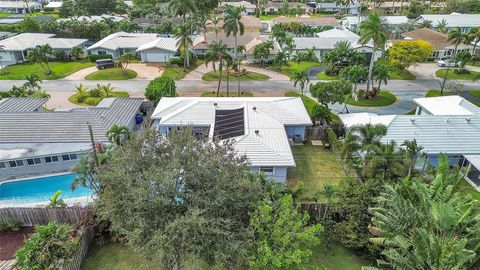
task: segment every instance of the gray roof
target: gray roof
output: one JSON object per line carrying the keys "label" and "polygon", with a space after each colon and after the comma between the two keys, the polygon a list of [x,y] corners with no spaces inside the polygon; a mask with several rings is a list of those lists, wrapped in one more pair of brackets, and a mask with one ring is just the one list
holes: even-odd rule
{"label": "gray roof", "polygon": [[48,100],[47,98],[5,98],[1,100],[0,101],[0,113],[7,112],[29,112],[37,110],[37,109],[45,104]]}
{"label": "gray roof", "polygon": [[88,128],[88,123],[91,124],[94,136],[97,141],[103,142],[107,142],[106,132],[113,124],[122,125],[128,125],[138,111],[144,99],[136,98],[105,98],[97,107],[89,108],[80,108],[67,111],[41,112],[10,112],[0,113],[0,149],[2,149],[2,144],[12,143],[16,144],[21,143],[73,143],[90,142],[90,138]]}
{"label": "gray roof", "polygon": [[423,14],[419,16],[416,20],[422,20],[420,19],[431,21],[433,27],[437,27],[437,26],[443,19],[447,23],[447,27],[451,28],[454,27],[480,27],[480,14],[467,14],[454,13],[450,14]]}
{"label": "gray roof", "polygon": [[37,33],[21,33],[23,34],[16,35],[0,41],[0,45],[3,46],[5,51],[23,51],[29,49],[34,48],[39,45],[43,45],[48,44],[54,49],[70,49],[77,46],[80,46],[88,41],[87,39],[60,38],[55,38],[55,34]]}

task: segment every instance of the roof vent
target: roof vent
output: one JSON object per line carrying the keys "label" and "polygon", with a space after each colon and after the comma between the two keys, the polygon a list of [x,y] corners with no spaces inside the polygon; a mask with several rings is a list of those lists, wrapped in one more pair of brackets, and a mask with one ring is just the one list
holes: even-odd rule
{"label": "roof vent", "polygon": [[472,118],[467,118],[465,119],[467,123],[470,123],[471,119]]}
{"label": "roof vent", "polygon": [[415,123],[415,119],[413,118],[410,119],[410,120],[412,124]]}
{"label": "roof vent", "polygon": [[219,105],[215,102],[215,103],[212,104],[215,106]]}
{"label": "roof vent", "polygon": [[253,109],[255,112],[257,108],[254,106]]}
{"label": "roof vent", "polygon": [[257,134],[259,134],[259,130],[255,130],[255,134],[259,135]]}
{"label": "roof vent", "polygon": [[449,122],[449,118],[446,118],[445,121],[447,124]]}

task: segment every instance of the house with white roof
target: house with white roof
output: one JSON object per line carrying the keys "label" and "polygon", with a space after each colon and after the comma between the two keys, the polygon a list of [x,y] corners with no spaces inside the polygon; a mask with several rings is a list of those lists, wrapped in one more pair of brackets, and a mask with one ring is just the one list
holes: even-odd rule
{"label": "house with white roof", "polygon": [[[413,100],[418,105],[415,115],[379,115],[367,113],[339,114],[339,116],[347,128],[358,125],[363,125],[368,123],[385,125],[388,129],[387,134],[380,140],[385,143],[393,141],[400,144],[407,140],[416,140],[426,154],[426,161],[434,166],[438,164],[439,156],[443,153],[447,155],[452,165],[456,164],[465,167],[470,167],[470,171],[467,176],[467,180],[480,191],[480,108],[459,96],[443,96],[441,97],[419,98]],[[419,168],[423,168],[423,164],[418,164]]]}
{"label": "house with white roof", "polygon": [[20,14],[24,14],[32,10],[38,11],[42,8],[41,3],[38,1],[6,1],[2,0],[1,2],[0,0],[0,12],[5,13]]}
{"label": "house with white roof", "polygon": [[0,46],[4,48],[0,53],[3,65],[8,65],[25,62],[27,59],[28,50],[35,48],[36,46],[49,44],[53,50],[62,50],[68,55],[70,54],[72,49],[75,47],[85,48],[85,43],[89,40],[85,39],[63,38],[56,38],[55,34],[35,33],[23,33],[18,35],[7,38],[0,41]]}
{"label": "house with white roof", "polygon": [[455,28],[461,28],[462,33],[466,33],[470,31],[470,29],[475,28],[480,28],[480,14],[470,14],[452,13],[450,14],[423,14],[414,20],[420,24],[424,23],[426,21],[430,21],[434,29],[437,29],[438,25],[443,21],[445,21],[447,30]]}
{"label": "house with white roof", "polygon": [[144,63],[163,63],[168,62],[172,57],[176,57],[180,56],[179,48],[178,43],[178,39],[176,38],[164,37],[160,37],[152,41],[144,44],[139,47],[135,52],[140,54],[141,61]]}
{"label": "house with white roof", "polygon": [[63,1],[50,1],[44,8],[48,9],[57,10],[61,8],[63,4]]}
{"label": "house with white roof", "polygon": [[245,9],[245,13],[244,11],[243,15],[254,15],[256,11],[256,5],[252,4],[252,3],[247,1],[229,2],[224,2],[222,1],[219,5],[218,10],[220,11],[218,12],[223,12],[226,6],[240,7],[244,7]]}
{"label": "house with white roof", "polygon": [[[341,21],[341,25],[345,28],[349,29],[353,31],[357,31],[359,28],[359,22],[361,25],[361,22],[367,17],[361,16],[362,17],[354,16],[347,16],[349,17],[344,17]],[[407,23],[409,20],[406,16],[381,16],[381,18],[388,26],[393,27],[403,24]]]}
{"label": "house with white roof", "polygon": [[286,182],[287,169],[296,165],[289,145],[294,141],[303,140],[306,127],[312,125],[310,118],[300,98],[290,97],[259,97],[251,98],[243,97],[239,98],[189,97],[175,97],[173,98],[162,98],[156,108],[152,116],[153,125],[161,134],[166,135],[173,130],[185,127],[191,127],[197,136],[207,136],[211,139],[232,140],[234,148],[239,155],[244,155],[248,158],[250,171],[257,172],[263,172],[280,182]]}
{"label": "house with white roof", "polygon": [[[318,58],[322,59],[326,53],[334,49],[337,42],[342,41],[346,41],[350,42],[352,48],[356,51],[364,53],[368,63],[372,57],[373,49],[373,44],[370,42],[364,45],[358,43],[360,36],[346,29],[332,29],[318,33],[317,33],[315,37],[293,37],[294,42],[296,46],[296,52],[302,53],[309,49],[313,48]],[[375,57],[377,60],[381,55],[381,51],[377,51]]]}
{"label": "house with white roof", "polygon": [[136,117],[141,110],[143,99],[137,98],[104,98],[96,107],[82,108],[67,110],[44,111],[43,106],[49,99],[27,98],[3,98],[0,102],[0,182],[10,179],[28,177],[70,171],[72,167],[76,165],[81,157],[91,152],[92,148],[88,124],[91,125],[93,137],[97,145],[102,145],[110,143],[106,133],[114,124],[127,127],[131,130],[137,129]]}
{"label": "house with white roof", "polygon": [[74,16],[67,18],[58,19],[56,20],[60,22],[63,21],[70,21],[91,22],[101,22],[106,20],[110,20],[115,22],[119,22],[120,21],[125,20],[125,17],[120,16],[108,15],[104,14],[104,15],[81,16]]}
{"label": "house with white roof", "polygon": [[150,43],[149,47],[155,41],[159,39],[159,35],[154,33],[138,33],[116,32],[118,33],[111,34],[87,48],[89,54],[107,55],[108,54],[112,55],[113,59],[115,59],[125,54],[130,53],[135,54],[138,49],[143,45]]}
{"label": "house with white roof", "polygon": [[333,2],[314,2],[310,4],[315,4],[317,10],[324,12],[328,12],[332,13],[337,12],[344,12],[348,14],[357,15],[359,12],[360,6],[358,2],[359,1],[354,1],[355,3],[347,6],[343,5]]}

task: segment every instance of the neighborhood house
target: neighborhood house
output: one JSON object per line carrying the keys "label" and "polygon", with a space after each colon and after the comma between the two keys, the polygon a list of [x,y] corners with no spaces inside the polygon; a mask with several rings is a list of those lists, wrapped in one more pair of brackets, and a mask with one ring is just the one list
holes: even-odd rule
{"label": "neighborhood house", "polygon": [[160,133],[165,135],[173,130],[185,127],[192,127],[197,136],[207,136],[211,139],[228,140],[233,140],[233,147],[240,154],[248,157],[250,169],[254,172],[263,172],[280,182],[286,182],[287,169],[296,165],[290,147],[290,143],[303,141],[306,127],[312,125],[310,118],[300,98],[289,97],[249,98],[228,98],[184,97],[168,98],[164,97],[160,101],[152,115],[153,125]]}

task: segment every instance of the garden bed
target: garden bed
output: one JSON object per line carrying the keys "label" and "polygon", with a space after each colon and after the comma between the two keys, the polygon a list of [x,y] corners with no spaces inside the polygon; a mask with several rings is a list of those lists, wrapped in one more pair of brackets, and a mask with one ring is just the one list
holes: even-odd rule
{"label": "garden bed", "polygon": [[18,231],[8,231],[0,232],[0,260],[11,260],[15,258],[15,254],[18,249],[22,247],[24,242],[28,236],[34,232],[34,227],[23,227]]}
{"label": "garden bed", "polygon": [[[239,77],[240,82],[241,81],[245,81],[249,80],[262,81],[267,80],[270,78],[268,76],[255,72],[247,71],[247,72]],[[212,71],[207,73],[202,76],[202,80],[209,81],[218,81],[219,77],[219,72]],[[233,75],[230,75],[229,80],[232,81],[237,81],[237,77]],[[222,80],[226,80],[226,74],[224,71],[222,75]]]}
{"label": "garden bed", "polygon": [[[79,102],[77,94],[76,94],[69,97],[68,100],[71,103],[82,106],[95,106],[101,102],[105,96],[97,97],[95,97],[87,96],[83,102]],[[128,98],[129,94],[126,92],[117,91],[119,92],[114,92],[108,97],[113,97]]]}
{"label": "garden bed", "polygon": [[392,104],[396,102],[396,97],[392,94],[386,91],[381,91],[377,97],[368,99],[360,98],[356,102],[353,98],[349,98],[346,102],[347,104],[355,106],[366,107],[378,107],[387,106]]}
{"label": "garden bed", "polygon": [[[473,71],[469,70],[463,70],[465,71],[461,73],[457,72],[460,70],[451,68],[448,74],[447,80],[476,80],[480,79],[480,72]],[[444,79],[447,69],[440,69],[435,72],[436,77]]]}
{"label": "garden bed", "polygon": [[87,75],[85,78],[87,80],[126,80],[135,78],[138,74],[134,71],[129,69],[125,70],[120,69],[122,68],[116,67],[118,68],[111,68],[97,71]]}

